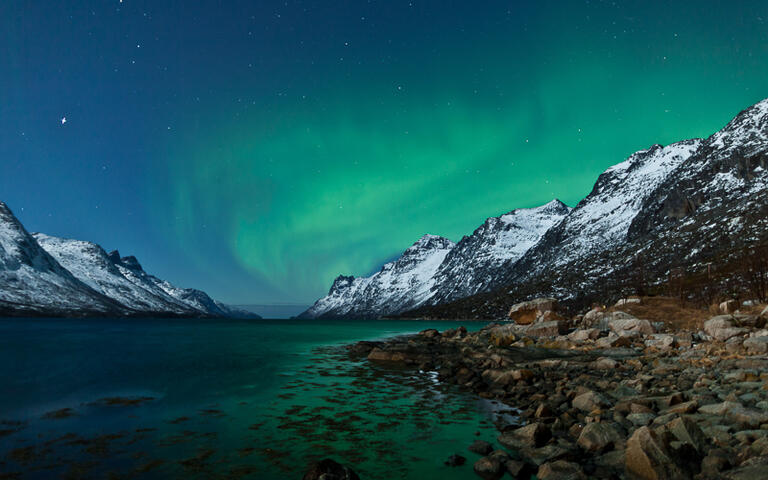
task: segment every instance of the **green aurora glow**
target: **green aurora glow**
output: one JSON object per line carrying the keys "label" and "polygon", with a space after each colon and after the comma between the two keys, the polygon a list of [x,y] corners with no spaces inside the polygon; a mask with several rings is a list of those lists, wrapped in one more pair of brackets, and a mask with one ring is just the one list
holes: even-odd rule
{"label": "green aurora glow", "polygon": [[719,24],[716,11],[689,12],[684,21],[674,21],[674,11],[660,19],[657,9],[637,7],[637,12],[593,11],[591,17],[575,8],[532,12],[526,22],[489,27],[478,20],[459,35],[427,39],[408,36],[409,51],[385,65],[366,58],[365,48],[350,51],[344,61],[321,60],[309,68],[287,67],[285,88],[270,96],[249,95],[253,87],[246,78],[234,79],[227,94],[238,101],[202,104],[190,109],[179,136],[168,148],[170,167],[164,175],[158,218],[176,218],[163,227],[206,268],[214,268],[217,256],[204,255],[207,249],[225,246],[238,264],[265,284],[263,299],[309,301],[325,293],[336,274],[366,274],[428,232],[456,240],[469,233],[488,216],[542,204],[556,197],[573,206],[589,192],[598,174],[642,147],[712,134],[740,110],[768,95],[768,40],[762,20],[725,27]]}

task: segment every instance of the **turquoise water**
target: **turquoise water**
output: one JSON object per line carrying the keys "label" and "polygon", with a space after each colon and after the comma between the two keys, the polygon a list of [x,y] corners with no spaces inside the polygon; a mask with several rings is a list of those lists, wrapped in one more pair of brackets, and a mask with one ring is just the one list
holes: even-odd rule
{"label": "turquoise water", "polygon": [[[493,423],[503,412],[500,406],[436,382],[434,373],[398,370],[349,360],[339,347],[355,341],[377,339],[432,328],[445,329],[459,326],[453,322],[263,320],[259,321],[0,319],[0,473],[18,473],[20,478],[246,478],[271,479],[300,478],[310,462],[329,456],[352,467],[365,479],[455,479],[472,477],[471,464],[476,457],[465,449],[476,437],[492,441],[497,433]],[[454,452],[468,457],[468,464],[454,469],[442,464]],[[472,331],[483,324],[464,323]]]}

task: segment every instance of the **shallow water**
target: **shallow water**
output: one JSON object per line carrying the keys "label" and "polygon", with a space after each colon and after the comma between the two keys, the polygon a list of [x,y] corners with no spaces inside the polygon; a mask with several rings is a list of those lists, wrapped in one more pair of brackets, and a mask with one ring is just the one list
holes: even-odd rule
{"label": "shallow water", "polygon": [[[472,477],[471,465],[476,456],[465,449],[475,437],[493,441],[497,431],[492,423],[507,409],[438,383],[433,372],[400,371],[347,359],[339,346],[359,340],[370,340],[432,328],[457,328],[454,322],[373,321],[309,321],[287,320],[236,321],[91,319],[87,320],[37,319],[0,319],[0,473],[20,473],[19,478],[246,478],[273,479],[300,478],[309,463],[328,456],[352,467],[365,479],[455,479]],[[467,465],[451,468],[442,464],[454,452],[468,457]],[[480,323],[464,323],[470,331],[482,327]]]}

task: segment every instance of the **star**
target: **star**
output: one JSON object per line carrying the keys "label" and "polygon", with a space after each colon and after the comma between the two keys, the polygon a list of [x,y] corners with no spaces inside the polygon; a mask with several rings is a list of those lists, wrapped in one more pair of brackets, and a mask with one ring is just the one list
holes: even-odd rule
{"label": "star", "polygon": [[65,115],[64,117],[61,118],[61,124],[63,125],[67,123],[67,119]]}

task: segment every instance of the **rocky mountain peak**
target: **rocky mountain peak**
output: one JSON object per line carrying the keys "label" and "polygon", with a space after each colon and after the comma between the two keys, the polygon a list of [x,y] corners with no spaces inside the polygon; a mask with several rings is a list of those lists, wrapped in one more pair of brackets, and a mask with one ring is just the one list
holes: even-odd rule
{"label": "rocky mountain peak", "polygon": [[335,278],[331,287],[329,291],[329,295],[342,291],[351,286],[356,277],[353,276],[340,275]]}
{"label": "rocky mountain peak", "polygon": [[422,251],[427,250],[445,249],[452,248],[454,242],[444,237],[429,234],[425,234],[405,251],[405,254],[411,254]]}

